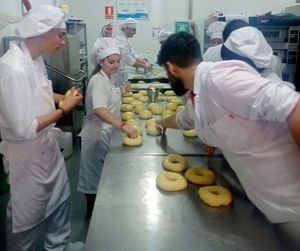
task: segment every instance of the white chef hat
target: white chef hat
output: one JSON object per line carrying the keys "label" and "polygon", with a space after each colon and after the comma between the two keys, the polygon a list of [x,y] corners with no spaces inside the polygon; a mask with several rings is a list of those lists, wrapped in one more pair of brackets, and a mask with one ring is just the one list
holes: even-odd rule
{"label": "white chef hat", "polygon": [[119,27],[120,29],[128,27],[129,28],[136,28],[137,22],[135,19],[131,18],[129,18],[125,19],[120,25],[119,23]]}
{"label": "white chef hat", "polygon": [[209,25],[207,30],[206,33],[210,38],[211,40],[216,38],[220,39],[224,38],[222,36],[222,33],[226,25],[226,22],[220,21],[215,21]]}
{"label": "white chef hat", "polygon": [[103,38],[98,38],[95,43],[91,53],[90,58],[91,63],[95,66],[97,65],[99,61],[113,54],[119,54],[120,56],[120,50],[118,46],[117,45],[115,38],[107,37]]}
{"label": "white chef hat", "polygon": [[64,14],[60,8],[50,5],[42,5],[31,10],[29,14],[25,17],[20,25],[16,30],[16,34],[22,37],[22,38],[26,38],[38,36],[43,34],[49,31],[54,28],[67,28],[64,19]]}
{"label": "white chef hat", "polygon": [[167,40],[167,39],[172,33],[166,30],[161,30],[159,33],[158,37],[156,38],[160,41],[158,42],[163,42]]}
{"label": "white chef hat", "polygon": [[241,56],[251,59],[255,65],[259,68],[271,68],[273,55],[273,51],[261,32],[255,27],[247,26],[249,27],[244,27],[236,30],[232,32],[226,41],[225,40],[224,46],[231,51]]}

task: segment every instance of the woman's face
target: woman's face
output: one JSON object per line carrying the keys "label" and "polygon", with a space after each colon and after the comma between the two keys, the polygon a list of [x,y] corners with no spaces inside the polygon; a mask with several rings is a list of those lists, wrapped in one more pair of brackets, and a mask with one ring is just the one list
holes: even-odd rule
{"label": "woman's face", "polygon": [[110,76],[115,73],[116,73],[119,68],[120,64],[120,59],[121,59],[120,55],[116,54],[112,54],[101,61],[101,68],[106,74]]}

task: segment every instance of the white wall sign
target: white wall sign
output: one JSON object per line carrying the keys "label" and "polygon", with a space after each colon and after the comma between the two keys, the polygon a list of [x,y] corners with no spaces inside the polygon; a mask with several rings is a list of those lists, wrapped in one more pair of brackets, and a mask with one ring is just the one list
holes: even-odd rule
{"label": "white wall sign", "polygon": [[117,0],[117,18],[120,19],[125,19],[131,17],[131,18],[140,19],[148,19],[149,17],[149,0]]}

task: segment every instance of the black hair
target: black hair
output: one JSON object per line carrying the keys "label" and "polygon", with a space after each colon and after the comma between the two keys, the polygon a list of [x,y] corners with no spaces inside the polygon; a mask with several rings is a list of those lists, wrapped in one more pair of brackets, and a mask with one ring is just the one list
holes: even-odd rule
{"label": "black hair", "polygon": [[98,62],[94,69],[92,73],[93,74],[91,74],[89,79],[93,78],[91,77],[98,73],[101,69],[101,67],[99,63]]}
{"label": "black hair", "polygon": [[180,67],[185,68],[193,64],[197,64],[202,61],[200,45],[196,38],[192,35],[186,32],[179,32],[169,36],[168,38],[162,45],[158,55],[157,62],[160,66],[164,65],[168,61],[173,63]]}
{"label": "black hair", "polygon": [[236,30],[241,28],[251,26],[245,21],[240,19],[236,19],[227,23],[222,33],[223,41],[225,42],[232,32]]}

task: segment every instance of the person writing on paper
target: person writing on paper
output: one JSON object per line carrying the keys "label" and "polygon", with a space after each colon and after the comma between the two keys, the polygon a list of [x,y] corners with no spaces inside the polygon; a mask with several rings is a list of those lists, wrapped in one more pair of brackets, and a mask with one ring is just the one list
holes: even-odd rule
{"label": "person writing on paper", "polygon": [[[9,173],[10,193],[10,199],[7,210],[7,250],[36,250],[38,237],[45,231],[44,249],[49,250],[69,250],[69,237],[71,232],[69,215],[70,209],[70,192],[64,159],[61,153],[57,142],[57,138],[61,131],[54,127],[56,122],[75,107],[83,99],[79,89],[72,88],[69,95],[65,96],[53,93],[51,82],[48,78],[42,55],[44,54],[55,55],[65,43],[64,38],[66,32],[65,28],[64,15],[59,8],[49,5],[43,5],[31,11],[24,19],[17,31],[24,40],[20,43],[12,42],[9,49],[0,59],[0,116],[1,150],[5,159],[5,169]],[[55,109],[55,104],[64,99],[64,103],[59,109]]]}
{"label": "person writing on paper", "polygon": [[222,60],[220,51],[223,43],[223,40],[222,33],[226,24],[226,22],[220,21],[215,21],[209,25],[206,34],[210,37],[210,41],[211,47],[208,48],[202,56],[204,62],[205,61],[209,61],[213,62],[220,61]]}
{"label": "person writing on paper", "polygon": [[[94,61],[95,68],[89,81],[85,98],[86,115],[84,119],[84,124],[81,133],[82,138],[80,167],[78,189],[81,192],[85,193],[87,201],[87,215],[90,219],[92,212],[98,187],[105,158],[109,147],[110,141],[114,128],[116,128],[127,134],[131,138],[137,138],[137,129],[125,124],[120,118],[120,112],[121,98],[120,87],[116,87],[112,81],[112,75],[116,73],[120,65],[121,58],[120,51],[114,38],[98,38],[95,44],[96,48],[93,49],[91,57]],[[128,86],[123,86],[123,92],[129,91]]]}
{"label": "person writing on paper", "polygon": [[[158,63],[165,67],[168,77],[175,92],[181,95],[189,91],[193,101],[195,112],[195,125],[197,133],[201,140],[207,144],[218,147],[238,177],[249,198],[256,206],[275,225],[282,229],[289,242],[299,249],[300,219],[300,95],[284,85],[264,78],[249,64],[240,60],[232,60],[217,62],[201,62],[200,49],[199,43],[189,34],[181,32],[170,36],[162,47],[158,57]],[[260,56],[258,67],[269,59]],[[249,37],[255,36],[252,30],[247,30]],[[166,125],[169,121],[164,121],[161,125]],[[258,44],[253,44],[252,49],[256,48]],[[281,239],[284,234],[280,234]]]}
{"label": "person writing on paper", "polygon": [[117,46],[119,47],[121,54],[121,59],[120,66],[118,71],[115,75],[114,77],[114,81],[117,86],[122,86],[126,80],[124,75],[124,71],[126,66],[130,66],[139,68],[143,68],[148,70],[152,70],[152,65],[149,63],[141,59],[134,51],[131,47],[129,43],[128,39],[133,37],[136,33],[137,26],[137,22],[135,19],[131,18],[126,18],[119,26],[120,31],[118,35],[117,33],[116,39],[117,41]]}

